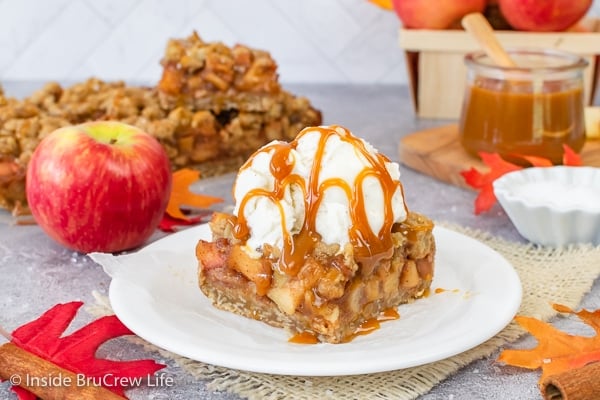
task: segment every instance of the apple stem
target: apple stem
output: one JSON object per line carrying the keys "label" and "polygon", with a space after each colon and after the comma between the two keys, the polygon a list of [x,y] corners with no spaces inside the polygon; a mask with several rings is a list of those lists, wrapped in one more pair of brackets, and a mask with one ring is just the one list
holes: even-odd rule
{"label": "apple stem", "polygon": [[112,138],[109,140],[109,144],[113,145],[114,144],[118,141],[114,138]]}

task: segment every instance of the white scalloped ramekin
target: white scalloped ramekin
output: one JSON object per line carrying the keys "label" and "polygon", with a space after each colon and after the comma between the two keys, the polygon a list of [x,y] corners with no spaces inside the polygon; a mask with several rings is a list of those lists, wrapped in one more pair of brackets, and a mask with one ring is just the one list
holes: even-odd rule
{"label": "white scalloped ramekin", "polygon": [[576,243],[589,243],[600,246],[600,168],[584,167],[555,166],[553,167],[532,167],[508,173],[495,180],[493,184],[495,195],[520,234],[529,241],[537,244],[556,247]]}

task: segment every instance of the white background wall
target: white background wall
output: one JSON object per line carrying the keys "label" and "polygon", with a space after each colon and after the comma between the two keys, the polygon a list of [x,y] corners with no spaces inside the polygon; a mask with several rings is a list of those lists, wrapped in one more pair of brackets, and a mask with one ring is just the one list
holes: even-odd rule
{"label": "white background wall", "polygon": [[[156,82],[161,74],[159,62],[168,38],[186,37],[195,29],[205,41],[219,40],[229,45],[240,43],[270,51],[280,66],[281,82],[400,83],[407,82],[403,56],[398,44],[399,21],[393,12],[385,11],[363,0],[0,0],[0,81],[19,80],[81,80],[93,76],[108,80]],[[600,1],[596,0],[591,15],[600,15]]]}

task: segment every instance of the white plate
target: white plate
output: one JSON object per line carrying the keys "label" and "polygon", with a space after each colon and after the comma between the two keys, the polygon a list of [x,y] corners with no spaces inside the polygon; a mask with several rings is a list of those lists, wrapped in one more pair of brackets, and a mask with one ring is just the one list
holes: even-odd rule
{"label": "white plate", "polygon": [[[398,308],[401,319],[383,323],[379,330],[345,344],[304,345],[288,343],[289,336],[284,330],[214,308],[197,287],[195,245],[199,238],[209,239],[208,226],[202,225],[166,237],[133,254],[118,256],[96,253],[89,255],[112,276],[109,295],[112,307],[121,321],[140,337],[162,348],[191,359],[230,368],[264,373],[315,376],[347,375],[380,372],[421,365],[449,357],[474,347],[495,335],[509,323],[517,311],[521,301],[521,284],[512,266],[499,254],[477,240],[437,226],[434,231],[437,244],[436,270],[431,293],[428,297]],[[441,293],[435,293],[436,288],[446,289]]]}

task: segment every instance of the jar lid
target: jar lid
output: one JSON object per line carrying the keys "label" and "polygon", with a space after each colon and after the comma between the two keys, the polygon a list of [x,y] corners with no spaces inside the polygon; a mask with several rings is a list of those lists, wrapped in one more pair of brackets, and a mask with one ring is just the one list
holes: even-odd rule
{"label": "jar lid", "polygon": [[470,68],[476,69],[479,73],[491,77],[517,79],[528,79],[528,76],[534,75],[539,77],[547,75],[551,76],[555,79],[560,79],[562,74],[566,78],[570,77],[574,73],[578,73],[588,66],[589,62],[579,55],[553,49],[513,48],[507,50],[511,57],[516,63],[518,67],[503,67],[496,64],[482,51],[472,52],[465,55],[465,64]]}

